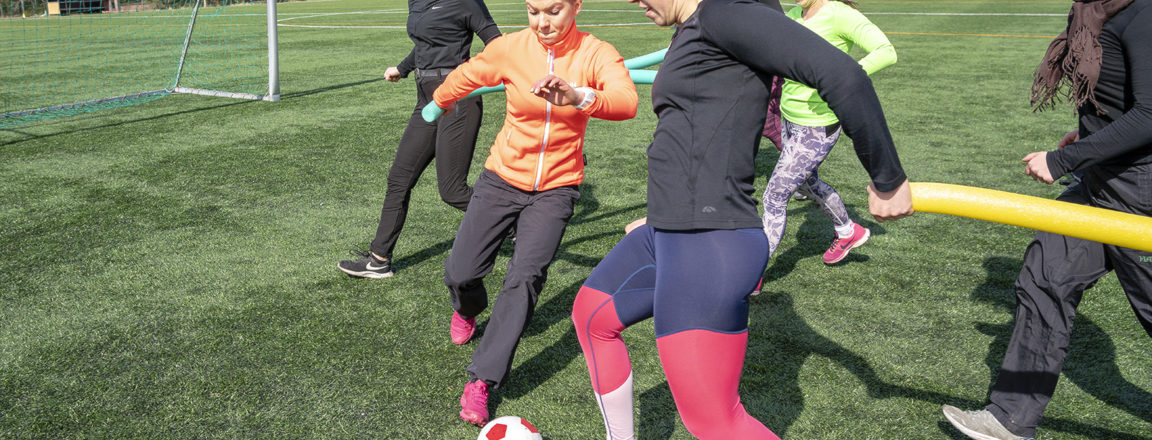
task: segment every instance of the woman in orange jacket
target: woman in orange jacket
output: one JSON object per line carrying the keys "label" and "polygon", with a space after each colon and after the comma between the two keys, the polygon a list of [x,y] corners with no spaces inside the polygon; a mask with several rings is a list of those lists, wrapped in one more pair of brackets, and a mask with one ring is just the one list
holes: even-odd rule
{"label": "woman in orange jacket", "polygon": [[477,88],[502,84],[506,86],[507,108],[504,124],[493,145],[445,265],[445,282],[450,292],[454,311],[449,331],[454,344],[466,344],[475,331],[475,317],[487,307],[488,298],[482,280],[492,269],[498,249],[512,227],[516,229],[515,249],[485,332],[467,370],[470,378],[461,398],[461,419],[482,426],[488,421],[487,393],[506,381],[519,339],[527,326],[579,194],[578,185],[583,182],[583,143],[589,117],[611,120],[626,120],[636,116],[638,97],[621,55],[609,44],[576,29],[575,19],[581,8],[582,0],[526,0],[529,28],[492,40],[482,52],[452,72],[432,96],[437,107],[448,108]]}

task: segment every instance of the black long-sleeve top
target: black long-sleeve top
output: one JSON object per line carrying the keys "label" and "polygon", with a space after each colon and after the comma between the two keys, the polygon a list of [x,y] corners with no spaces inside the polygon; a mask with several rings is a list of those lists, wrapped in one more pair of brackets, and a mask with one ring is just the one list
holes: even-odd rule
{"label": "black long-sleeve top", "polygon": [[478,35],[485,44],[502,35],[482,0],[409,0],[409,13],[406,25],[408,35],[415,45],[407,57],[396,66],[402,77],[407,77],[409,73],[415,69],[425,70],[446,68],[453,69],[469,59],[473,34]]}
{"label": "black long-sleeve top", "polygon": [[775,10],[753,0],[703,0],[695,13],[678,28],[652,88],[653,106],[659,120],[649,150],[648,223],[656,228],[673,230],[762,228],[754,195],[754,160],[766,114],[771,76],[778,75],[812,86],[838,115],[845,133],[853,139],[857,155],[880,191],[892,191],[906,180],[871,80],[857,62],[814,33]]}
{"label": "black long-sleeve top", "polygon": [[1098,115],[1095,107],[1089,101],[1078,109],[1080,140],[1047,155],[1047,163],[1053,178],[1058,178],[1071,171],[1084,170],[1095,165],[1120,167],[1152,163],[1152,0],[1137,0],[1114,16],[1104,25],[1099,38],[1102,49],[1102,60],[1099,79],[1094,91],[1095,98],[1106,111],[1106,115]]}

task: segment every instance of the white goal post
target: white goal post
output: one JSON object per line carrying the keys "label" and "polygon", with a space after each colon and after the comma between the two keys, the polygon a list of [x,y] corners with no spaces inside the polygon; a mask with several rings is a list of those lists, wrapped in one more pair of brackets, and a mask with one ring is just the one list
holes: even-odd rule
{"label": "white goal post", "polygon": [[[268,71],[268,93],[261,95],[246,93],[209,90],[179,86],[179,75],[182,71],[187,51],[188,44],[195,26],[196,13],[193,13],[192,21],[189,25],[188,34],[185,42],[178,69],[176,85],[172,88],[172,92],[242,99],[261,100],[275,102],[280,100],[278,76],[278,45],[277,22],[276,1],[268,0],[267,5]],[[198,9],[201,1],[196,0],[196,9]]]}
{"label": "white goal post", "polygon": [[225,0],[0,0],[0,79],[6,90],[0,91],[0,128],[95,110],[133,105],[171,94],[191,94],[275,102],[280,100],[276,0]]}

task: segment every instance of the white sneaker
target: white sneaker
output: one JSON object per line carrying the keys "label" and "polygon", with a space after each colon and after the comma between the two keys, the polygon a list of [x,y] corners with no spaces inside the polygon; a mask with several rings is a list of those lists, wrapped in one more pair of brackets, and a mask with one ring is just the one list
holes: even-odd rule
{"label": "white sneaker", "polygon": [[972,439],[977,440],[1034,440],[1013,434],[1005,428],[988,410],[964,411],[950,405],[943,405],[942,410],[945,416],[954,427]]}

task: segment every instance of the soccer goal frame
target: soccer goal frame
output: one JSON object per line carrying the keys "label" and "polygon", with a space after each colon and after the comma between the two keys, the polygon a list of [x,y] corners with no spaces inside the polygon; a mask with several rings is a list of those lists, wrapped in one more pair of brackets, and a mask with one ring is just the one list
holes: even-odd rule
{"label": "soccer goal frame", "polygon": [[[128,105],[133,101],[142,102],[171,94],[191,94],[238,99],[276,102],[280,100],[277,20],[277,9],[276,0],[266,0],[267,54],[267,89],[265,93],[253,93],[224,90],[183,86],[182,80],[185,76],[185,66],[201,12],[201,6],[207,5],[207,0],[193,0],[191,13],[183,37],[183,44],[179,52],[179,59],[174,78],[169,87],[91,99],[0,113],[0,128],[50,118],[105,108]],[[99,96],[98,92],[90,95]]]}
{"label": "soccer goal frame", "polygon": [[278,44],[276,0],[266,0],[267,7],[268,49],[268,75],[269,81],[267,94],[261,95],[183,87],[179,86],[179,82],[198,14],[198,10],[203,0],[196,0],[195,10],[191,18],[177,70],[177,78],[170,92],[242,99],[259,100],[275,102],[280,100],[278,73]]}

